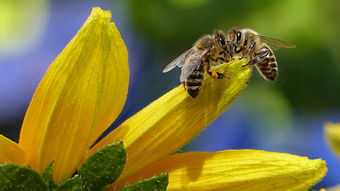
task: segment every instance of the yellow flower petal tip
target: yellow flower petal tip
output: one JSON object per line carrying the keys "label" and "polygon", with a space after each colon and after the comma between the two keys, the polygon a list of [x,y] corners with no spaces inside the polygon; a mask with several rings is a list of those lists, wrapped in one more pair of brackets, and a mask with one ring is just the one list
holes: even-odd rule
{"label": "yellow flower petal tip", "polygon": [[324,132],[325,138],[328,143],[333,150],[340,159],[340,124],[326,123],[324,128]]}
{"label": "yellow flower petal tip", "polygon": [[128,176],[159,159],[176,151],[196,136],[215,119],[223,112],[225,111],[236,97],[247,85],[252,69],[251,67],[240,67],[248,62],[244,59],[242,60],[235,60],[224,64],[214,69],[228,77],[224,79],[214,79],[206,73],[205,76],[201,93],[194,99],[189,96],[182,84],[167,93],[127,120],[92,148],[89,155],[105,145],[118,141],[123,141],[128,153],[127,162],[122,176]]}
{"label": "yellow flower petal tip", "polygon": [[12,163],[20,165],[26,165],[27,163],[28,157],[26,151],[18,144],[0,134],[0,164],[7,163]]}
{"label": "yellow flower petal tip", "polygon": [[110,23],[111,15],[110,11],[104,11],[99,8],[93,8],[91,15],[76,35],[52,63],[36,90],[27,111],[22,128],[19,142],[28,152],[30,156],[30,166],[41,172],[51,161],[55,161],[54,165],[53,176],[56,183],[61,183],[74,172],[81,161],[85,152],[93,143],[112,123],[120,113],[126,101],[129,80],[128,53],[123,40],[114,23]]}
{"label": "yellow flower petal tip", "polygon": [[282,153],[278,153],[254,150],[227,150],[218,152],[196,152],[177,154],[167,157],[140,172],[112,186],[120,187],[126,184],[164,173],[169,173],[169,182],[167,190],[172,191],[188,190],[203,191],[209,191],[211,190],[222,191],[226,190],[231,191],[237,190],[248,191],[260,190],[283,191],[292,190],[297,191],[306,190],[318,182],[325,174],[327,170],[325,161],[318,159],[312,160],[305,157]]}

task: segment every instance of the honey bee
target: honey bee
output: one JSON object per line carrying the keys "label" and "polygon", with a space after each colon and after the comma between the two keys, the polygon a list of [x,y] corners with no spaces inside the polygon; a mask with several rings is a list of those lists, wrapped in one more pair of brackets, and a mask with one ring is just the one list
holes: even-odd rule
{"label": "honey bee", "polygon": [[274,47],[294,48],[295,46],[294,44],[275,38],[261,35],[253,30],[249,29],[238,29],[234,28],[229,30],[227,34],[227,43],[230,49],[230,57],[234,58],[236,57],[241,58],[248,57],[249,61],[245,66],[252,65],[256,65],[257,69],[263,78],[268,81],[273,82],[277,79],[278,73],[278,66],[274,54],[272,50],[268,44],[270,44]]}
{"label": "honey bee", "polygon": [[186,51],[170,63],[164,68],[163,73],[168,72],[177,66],[177,67],[181,68],[180,80],[183,84],[185,89],[192,98],[196,98],[199,94],[202,87],[205,71],[212,77],[216,79],[220,79],[225,78],[223,74],[217,72],[211,71],[211,66],[218,65],[225,62],[229,62],[230,56],[229,49],[226,43],[226,35],[222,31],[218,30],[211,35],[206,35],[197,40],[194,44],[193,47]]}

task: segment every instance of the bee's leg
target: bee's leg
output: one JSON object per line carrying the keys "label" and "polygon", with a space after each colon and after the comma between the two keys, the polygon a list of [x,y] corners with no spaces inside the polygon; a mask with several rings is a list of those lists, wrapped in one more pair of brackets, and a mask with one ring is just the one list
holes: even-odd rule
{"label": "bee's leg", "polygon": [[229,60],[223,55],[226,55],[226,53],[222,53],[225,51],[221,52],[220,52],[218,57],[213,60],[214,59],[209,60],[212,62],[209,62],[214,64],[212,65],[220,65],[226,63],[224,62],[229,62]]}
{"label": "bee's leg", "polygon": [[229,62],[230,60],[229,53],[227,53],[227,50],[222,50],[224,51],[219,52],[219,57],[217,58],[217,62],[218,61],[222,64],[226,62]]}
{"label": "bee's leg", "polygon": [[255,48],[256,42],[252,42],[250,45],[243,54],[240,59],[241,59],[246,56]]}
{"label": "bee's leg", "polygon": [[230,59],[230,60],[234,60],[233,56],[234,56],[233,46],[232,42],[228,40],[227,43],[226,50],[229,55]]}
{"label": "bee's leg", "polygon": [[208,62],[205,66],[205,71],[207,71],[207,72],[212,78],[217,79],[222,79],[226,77],[221,73],[213,71],[210,71],[211,67],[210,63]]}
{"label": "bee's leg", "polygon": [[262,61],[267,57],[270,52],[270,50],[265,50],[267,51],[262,52],[256,56],[256,57],[252,59],[246,64],[241,67],[244,67],[250,65],[254,65]]}

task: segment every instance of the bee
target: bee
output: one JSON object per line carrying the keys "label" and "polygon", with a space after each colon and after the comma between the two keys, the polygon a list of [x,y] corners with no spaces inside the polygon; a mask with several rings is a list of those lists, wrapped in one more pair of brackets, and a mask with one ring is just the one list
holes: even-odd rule
{"label": "bee", "polygon": [[268,81],[273,82],[277,79],[278,73],[278,66],[273,51],[268,44],[270,44],[277,48],[283,47],[286,48],[294,48],[295,46],[294,44],[275,38],[261,35],[253,30],[249,29],[240,29],[234,28],[229,30],[227,34],[227,43],[230,49],[230,57],[235,58],[235,57],[242,58],[247,57],[249,60],[245,66],[251,65],[255,65],[257,69],[263,78]]}
{"label": "bee", "polygon": [[211,67],[229,61],[229,57],[230,55],[228,46],[226,43],[226,35],[222,31],[218,30],[211,35],[206,35],[200,38],[194,43],[193,47],[186,51],[178,57],[171,62],[164,68],[163,73],[169,72],[170,71],[177,66],[177,67],[181,68],[180,81],[188,93],[192,98],[196,98],[199,94],[201,90],[203,83],[204,75],[206,71],[211,77],[217,79],[221,79],[225,77],[223,74],[217,72],[211,71]]}

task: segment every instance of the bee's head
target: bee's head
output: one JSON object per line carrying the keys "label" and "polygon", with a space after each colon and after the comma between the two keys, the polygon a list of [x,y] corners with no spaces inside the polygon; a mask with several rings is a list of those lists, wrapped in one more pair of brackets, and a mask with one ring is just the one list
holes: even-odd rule
{"label": "bee's head", "polygon": [[227,39],[228,39],[227,43],[230,49],[230,53],[233,57],[233,55],[238,47],[240,46],[242,37],[242,32],[238,29],[234,28],[230,30],[229,31],[227,35]]}
{"label": "bee's head", "polygon": [[214,40],[219,44],[217,45],[221,46],[224,50],[226,46],[226,36],[223,31],[219,30],[218,30],[214,32],[213,36]]}

